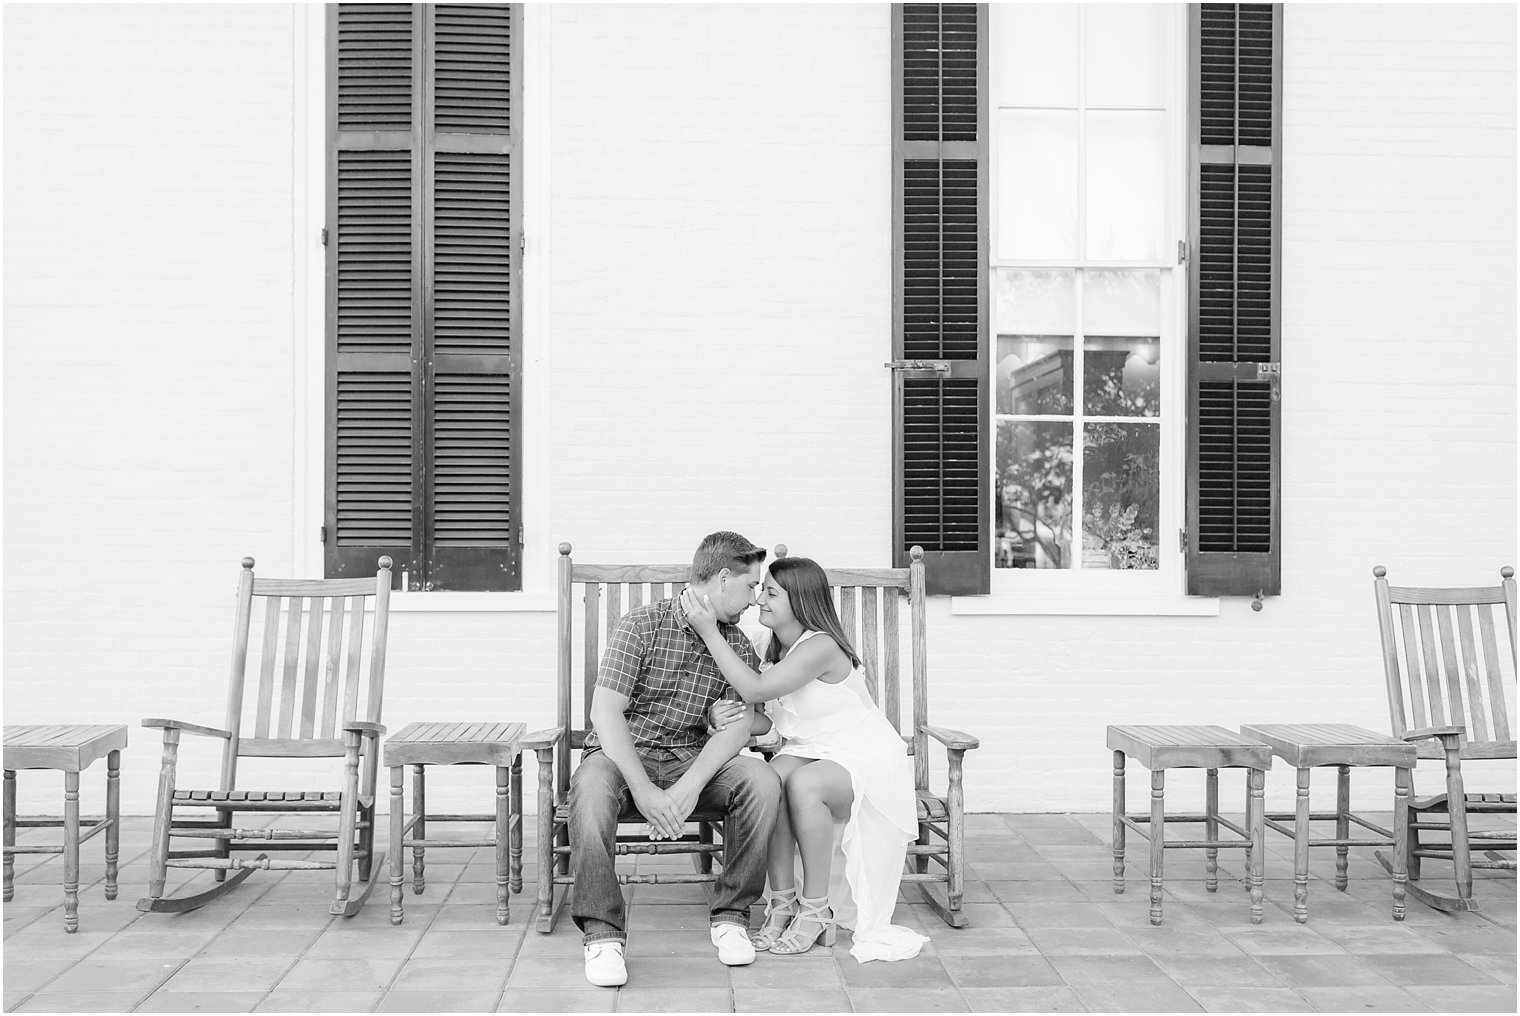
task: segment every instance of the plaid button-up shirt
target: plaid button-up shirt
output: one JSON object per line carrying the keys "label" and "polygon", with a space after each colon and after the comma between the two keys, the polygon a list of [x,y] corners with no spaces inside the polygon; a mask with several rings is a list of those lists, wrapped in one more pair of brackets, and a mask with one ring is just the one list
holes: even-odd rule
{"label": "plaid button-up shirt", "polygon": [[[642,755],[654,749],[665,749],[682,761],[697,756],[707,741],[706,713],[715,699],[741,700],[739,694],[726,682],[703,639],[689,626],[677,598],[668,598],[631,611],[617,625],[602,656],[596,684],[629,698],[625,716],[636,751]],[[743,661],[754,670],[760,662],[754,647],[738,626],[719,621],[719,630]],[[601,749],[595,730],[587,732],[585,749]]]}

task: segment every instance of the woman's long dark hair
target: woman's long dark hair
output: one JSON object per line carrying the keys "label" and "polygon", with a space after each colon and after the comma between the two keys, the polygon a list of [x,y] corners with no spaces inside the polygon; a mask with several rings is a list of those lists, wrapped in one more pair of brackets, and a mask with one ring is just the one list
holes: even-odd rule
{"label": "woman's long dark hair", "polygon": [[[769,575],[787,594],[793,614],[806,630],[816,630],[829,635],[850,660],[854,667],[861,667],[861,661],[844,630],[835,606],[825,570],[813,560],[803,557],[783,557],[775,560],[770,566]],[[773,632],[766,649],[766,661],[774,663],[781,659],[782,649],[779,638]]]}

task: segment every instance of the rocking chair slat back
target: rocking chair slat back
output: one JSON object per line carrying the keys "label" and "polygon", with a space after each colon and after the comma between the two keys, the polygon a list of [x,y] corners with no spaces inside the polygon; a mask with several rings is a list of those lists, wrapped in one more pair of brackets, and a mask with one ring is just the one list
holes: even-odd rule
{"label": "rocking chair slat back", "polygon": [[[1516,629],[1507,611],[1508,653],[1500,650],[1494,607],[1514,596],[1514,581],[1507,568],[1502,584],[1492,587],[1435,589],[1390,586],[1383,574],[1377,574],[1375,586],[1384,655],[1392,726],[1397,737],[1412,729],[1458,725],[1466,729],[1466,741],[1462,758],[1515,758],[1514,730]],[[1444,758],[1438,743],[1427,741],[1420,745],[1421,758]]]}
{"label": "rocking chair slat back", "polygon": [[[225,748],[230,762],[224,766],[224,789],[231,789],[237,756],[320,757],[343,755],[340,722],[379,720],[384,671],[385,626],[388,613],[389,571],[374,579],[314,580],[254,579],[250,561],[245,559],[239,592],[232,680],[229,685],[227,728],[235,735]],[[258,674],[254,689],[247,688],[245,676],[252,669]],[[365,631],[368,612],[376,617],[373,631]],[[252,645],[258,658],[255,666],[249,659]],[[263,610],[254,610],[255,601],[262,601]]]}

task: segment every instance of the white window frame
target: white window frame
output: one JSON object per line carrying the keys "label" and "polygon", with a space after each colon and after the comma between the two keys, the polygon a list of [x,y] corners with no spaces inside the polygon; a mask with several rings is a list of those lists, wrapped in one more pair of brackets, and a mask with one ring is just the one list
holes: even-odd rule
{"label": "white window frame", "polygon": [[[991,212],[988,286],[992,286],[998,269],[1158,269],[1161,277],[1161,334],[1160,493],[1158,569],[1144,572],[1089,569],[1008,569],[996,567],[996,541],[990,538],[991,598],[955,598],[956,613],[1020,612],[1059,613],[1218,613],[1217,599],[1183,597],[1185,558],[1179,542],[1184,520],[1185,431],[1182,425],[1185,406],[1186,266],[1173,257],[1156,261],[1077,261],[1065,262],[1000,259],[996,247],[996,216],[999,205],[998,126],[1000,121],[998,40],[1003,5],[991,4],[989,89]],[[1163,250],[1176,252],[1186,234],[1187,159],[1186,136],[1187,66],[1187,19],[1184,5],[1167,5],[1171,22],[1167,107],[1168,148],[1166,217],[1171,237]],[[997,360],[997,328],[995,316],[989,314],[983,341],[988,344],[989,390],[995,391]],[[988,475],[997,483],[997,415],[995,398],[989,400]],[[1082,518],[1075,510],[1080,502],[1080,460],[1074,469],[1073,551],[1080,554]],[[1085,97],[1085,52],[1077,46],[1079,112]],[[1078,172],[1084,174],[1085,131],[1078,128]],[[1085,202],[1078,205],[1078,237],[1084,236]],[[1075,355],[1080,363],[1083,335],[1074,335]],[[1078,192],[1085,196],[1085,178]]]}
{"label": "white window frame", "polygon": [[[549,193],[550,24],[552,9],[540,4],[524,4],[522,22],[523,190],[529,197],[522,210],[527,249],[523,262],[522,393],[521,449],[523,494],[521,507],[525,541],[522,549],[521,590],[506,592],[394,592],[391,610],[439,612],[553,612],[556,608],[555,543],[549,539],[549,437],[550,345],[544,308],[548,307]],[[292,154],[293,358],[293,506],[291,560],[294,575],[321,577],[324,565],[320,530],[324,520],[325,378],[325,252],[321,242],[326,190],[326,6],[317,4],[293,8],[295,123]]]}

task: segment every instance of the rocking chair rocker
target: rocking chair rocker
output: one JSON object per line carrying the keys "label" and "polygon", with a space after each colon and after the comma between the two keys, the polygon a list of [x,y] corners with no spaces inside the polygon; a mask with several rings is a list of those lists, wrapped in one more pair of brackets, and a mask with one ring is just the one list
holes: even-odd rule
{"label": "rocking chair rocker", "polygon": [[[182,912],[199,908],[230,891],[256,870],[335,869],[332,915],[354,916],[372,890],[384,856],[374,854],[374,817],[382,700],[392,560],[381,556],[376,578],[325,580],[255,579],[252,558],[242,559],[225,729],[167,719],[145,718],[142,725],[163,730],[163,756],[150,857],[148,896],[138,900],[137,909],[148,912]],[[238,788],[239,758],[343,758],[341,789],[308,791],[257,791]],[[223,740],[220,789],[188,790],[175,786],[179,739],[185,732]],[[323,829],[234,828],[234,815],[252,812],[270,816],[337,812],[338,830]],[[252,723],[244,727],[245,685],[254,599],[263,602],[263,628]],[[166,899],[164,892],[169,867],[214,870],[217,884],[202,892]],[[272,852],[335,850],[335,860],[271,859]],[[172,837],[215,841],[210,849],[170,851]],[[216,818],[186,821],[176,817],[175,808],[213,808]],[[355,861],[361,892],[351,895]],[[256,857],[233,857],[232,851],[258,851]],[[366,611],[373,611],[372,630],[365,633]]]}

